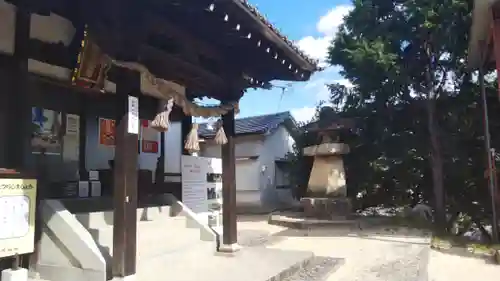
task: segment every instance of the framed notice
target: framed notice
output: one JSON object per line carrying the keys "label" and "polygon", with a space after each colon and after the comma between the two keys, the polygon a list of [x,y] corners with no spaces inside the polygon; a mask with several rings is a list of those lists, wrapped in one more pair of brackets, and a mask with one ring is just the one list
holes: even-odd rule
{"label": "framed notice", "polygon": [[182,175],[182,200],[185,205],[198,215],[200,219],[217,232],[222,233],[222,164],[221,159],[215,158],[209,158],[183,155],[181,159]]}
{"label": "framed notice", "polygon": [[35,107],[32,108],[31,137],[31,141],[32,153],[39,153],[44,152],[45,154],[60,155],[61,151],[61,141],[64,134],[62,131],[62,113],[51,110]]}
{"label": "framed notice", "polygon": [[115,128],[116,124],[115,123],[116,121],[111,119],[99,118],[99,144],[105,146],[114,146],[115,144]]}
{"label": "framed notice", "polygon": [[198,215],[199,219],[208,223],[208,203],[206,183],[206,172],[205,163],[201,157],[189,156],[183,155],[181,159],[182,190],[182,200],[185,205]]}
{"label": "framed notice", "polygon": [[67,114],[66,117],[66,136],[79,136],[79,116],[77,115],[71,114]]}
{"label": "framed notice", "polygon": [[34,248],[34,235],[37,183],[36,179],[0,179],[0,258],[4,257],[13,256],[17,254],[24,254],[33,252]]}

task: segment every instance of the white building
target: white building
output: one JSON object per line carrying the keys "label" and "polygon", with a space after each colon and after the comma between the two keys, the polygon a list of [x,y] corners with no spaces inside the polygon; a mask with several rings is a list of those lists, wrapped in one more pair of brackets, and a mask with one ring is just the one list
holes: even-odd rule
{"label": "white building", "polygon": [[[292,198],[286,168],[286,157],[288,153],[292,152],[294,143],[293,133],[298,129],[295,121],[289,112],[280,113],[236,119],[235,124],[236,185],[237,193],[237,203],[240,209],[247,209],[244,207],[260,207],[273,208],[280,204],[290,202]],[[206,140],[200,144],[200,156],[221,158],[221,146],[211,141],[215,135],[217,128],[208,123],[200,125],[199,131],[200,137]]]}

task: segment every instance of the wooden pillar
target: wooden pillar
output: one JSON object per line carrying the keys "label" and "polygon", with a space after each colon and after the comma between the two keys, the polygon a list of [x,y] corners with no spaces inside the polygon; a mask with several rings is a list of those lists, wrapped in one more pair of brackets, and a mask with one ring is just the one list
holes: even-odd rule
{"label": "wooden pillar", "polygon": [[15,30],[14,57],[14,64],[12,70],[12,76],[13,90],[8,96],[7,134],[6,151],[8,168],[26,170],[26,159],[29,155],[30,143],[31,104],[30,104],[28,84],[28,52],[30,32],[31,15],[28,8],[28,1],[19,1],[16,11]]}
{"label": "wooden pillar", "polygon": [[187,137],[192,127],[192,116],[188,116],[183,114],[182,116],[181,123],[181,131],[182,143],[181,141],[182,149],[182,155],[190,155],[189,150],[188,152],[185,148],[184,149],[187,138]]}
{"label": "wooden pillar", "polygon": [[237,244],[237,227],[236,204],[236,185],[235,154],[235,145],[234,141],[235,131],[235,122],[234,109],[222,116],[223,127],[227,137],[228,142],[224,145],[222,145],[221,152],[222,164],[223,172],[222,176],[223,192],[223,235],[222,244],[220,247],[220,251],[227,252],[233,252],[238,250],[239,248]]}
{"label": "wooden pillar", "polygon": [[[140,126],[139,117],[140,73],[124,68],[116,68],[116,103],[117,107],[116,116],[116,127],[113,192],[114,213],[112,272],[113,277],[126,277],[135,275],[136,269],[137,234],[138,174],[138,134]],[[116,59],[124,61],[138,61],[140,47],[144,39],[145,34],[143,30],[144,22],[141,11],[145,10],[138,1],[128,1],[124,2],[116,1],[112,16],[114,25],[112,56]]]}
{"label": "wooden pillar", "polygon": [[78,123],[79,129],[79,174],[80,180],[88,180],[88,172],[86,168],[86,135],[88,112],[89,112],[87,102],[86,95],[81,95],[81,110],[79,114],[79,125]]}
{"label": "wooden pillar", "polygon": [[138,175],[138,132],[134,129],[139,127],[138,115],[134,117],[134,112],[139,113],[130,107],[138,106],[138,101],[135,105],[133,99],[136,98],[140,91],[140,79],[139,74],[125,69],[119,69],[117,84],[117,120],[115,145],[114,178],[114,218],[113,241],[113,264],[112,268],[114,277],[124,277],[136,274],[136,248],[137,226],[137,197],[138,193],[137,189]]}

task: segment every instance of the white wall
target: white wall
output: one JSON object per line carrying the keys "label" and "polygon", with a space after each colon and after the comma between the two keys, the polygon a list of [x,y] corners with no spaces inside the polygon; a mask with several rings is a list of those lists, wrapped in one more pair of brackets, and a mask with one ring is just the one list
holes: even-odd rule
{"label": "white wall", "polygon": [[[236,185],[238,190],[262,190],[269,184],[274,187],[277,184],[286,184],[286,178],[284,174],[280,172],[276,173],[275,164],[275,160],[284,158],[287,154],[293,150],[294,141],[286,128],[282,125],[265,137],[263,141],[254,138],[242,137],[236,137],[235,151],[236,157],[255,156],[260,156],[257,160],[236,161],[237,170],[237,182],[241,183]],[[204,144],[202,150],[201,155],[205,157],[220,157],[220,152],[221,146],[213,144]],[[250,165],[256,170],[256,174],[249,174],[248,171]],[[265,166],[265,170],[262,173],[262,166]],[[252,182],[251,184],[247,183],[243,184],[244,181]],[[256,188],[249,189],[253,184]],[[242,167],[240,168],[238,172],[238,166]],[[257,179],[253,180],[256,175]],[[278,181],[275,180],[279,177]]]}
{"label": "white wall", "polygon": [[[252,138],[252,140],[247,141],[242,138],[237,137],[235,141],[235,154],[236,158],[242,158],[244,157],[259,156],[263,148],[263,141]],[[210,157],[221,158],[221,145],[211,144],[209,145],[205,144],[202,147],[201,155],[202,153],[204,157]]]}
{"label": "white wall", "polygon": [[[294,141],[286,128],[281,124],[276,130],[266,137],[264,142],[263,149],[260,155],[259,159],[261,164],[266,166],[266,170],[263,174],[264,179],[264,183],[270,181],[272,186],[283,184],[285,181],[284,174],[276,171],[276,167],[275,160],[282,159],[289,153],[293,151],[293,147]],[[279,176],[280,178],[276,180]]]}
{"label": "white wall", "polygon": [[183,148],[182,141],[182,135],[181,137],[182,131],[181,122],[172,122],[168,131],[165,137],[165,173],[181,173],[181,164],[182,146]]}

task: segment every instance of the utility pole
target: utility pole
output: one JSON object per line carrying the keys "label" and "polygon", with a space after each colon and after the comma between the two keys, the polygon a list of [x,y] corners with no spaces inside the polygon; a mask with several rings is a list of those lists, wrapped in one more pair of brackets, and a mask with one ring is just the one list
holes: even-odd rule
{"label": "utility pole", "polygon": [[484,70],[482,64],[479,69],[479,80],[483,110],[484,138],[485,136],[485,146],[488,163],[488,182],[491,195],[492,219],[492,239],[495,244],[499,242],[498,231],[498,220],[497,216],[496,195],[496,189],[495,176],[493,167],[494,163],[494,149],[491,148],[491,138],[489,128],[489,120],[485,87],[484,82]]}

